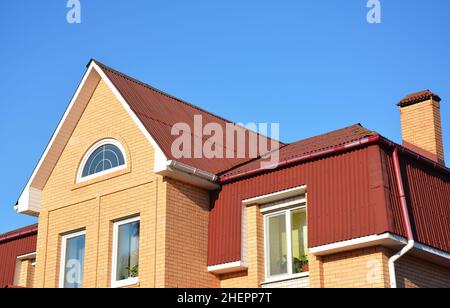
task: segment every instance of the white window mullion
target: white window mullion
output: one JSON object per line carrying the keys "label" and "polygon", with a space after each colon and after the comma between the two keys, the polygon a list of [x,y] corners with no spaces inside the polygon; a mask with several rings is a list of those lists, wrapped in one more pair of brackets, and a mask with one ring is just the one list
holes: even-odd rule
{"label": "white window mullion", "polygon": [[286,218],[286,229],[287,241],[286,245],[287,249],[286,255],[287,253],[287,264],[288,268],[287,271],[289,275],[292,275],[292,267],[293,269],[292,260],[292,243],[291,218],[291,212],[292,211],[288,210],[285,212]]}
{"label": "white window mullion", "polygon": [[[121,277],[117,277],[118,266],[119,266],[118,254],[121,249],[121,242],[119,241],[119,237],[120,227],[126,225],[138,222],[140,222],[140,216],[120,221],[114,223],[113,230],[113,249],[112,264],[111,287],[116,288],[128,286],[137,284],[139,280],[139,277],[126,277],[121,280]],[[127,250],[131,252],[131,241]],[[131,254],[128,256],[131,260]],[[128,265],[131,266],[131,263]],[[138,257],[139,261],[139,255]]]}

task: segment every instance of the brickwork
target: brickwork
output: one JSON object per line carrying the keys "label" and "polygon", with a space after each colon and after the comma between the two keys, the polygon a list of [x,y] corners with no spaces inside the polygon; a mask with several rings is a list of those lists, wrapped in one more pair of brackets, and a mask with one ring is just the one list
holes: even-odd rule
{"label": "brickwork", "polygon": [[444,155],[441,124],[440,107],[440,103],[430,99],[426,101],[405,107],[401,107],[402,138],[406,145],[411,144],[420,148],[434,155],[439,162],[444,163]]}
{"label": "brickwork", "polygon": [[[450,288],[450,268],[441,266],[410,255],[406,255],[396,262],[397,288]],[[395,253],[391,251],[386,251],[386,258],[394,254]]]}
{"label": "brickwork", "polygon": [[[264,221],[259,206],[243,207],[245,223],[243,233],[244,243],[243,258],[249,267],[246,271],[215,276],[207,271],[209,192],[183,183],[158,176],[153,173],[154,151],[148,141],[104,82],[100,82],[42,192],[42,210],[40,214],[35,275],[29,264],[25,264],[21,283],[38,287],[59,287],[62,236],[72,231],[85,230],[86,238],[84,273],[84,287],[111,287],[113,226],[116,221],[138,215],[141,219],[139,267],[139,283],[135,287],[225,287],[257,288],[265,286],[264,251]],[[381,247],[375,247],[322,257],[309,256],[310,262],[309,277],[276,283],[281,287],[389,287],[388,257],[393,253]],[[76,182],[76,175],[85,154],[96,142],[106,138],[114,138],[122,144],[126,151],[127,168],[80,184]],[[449,270],[415,258],[408,256],[398,262],[399,286],[412,287],[449,286]],[[417,132],[420,126],[410,122],[419,117],[424,121],[436,121],[436,102],[425,103],[406,107],[402,110],[402,119],[406,125],[405,138],[411,142],[423,142],[424,149],[441,153],[438,145],[425,142]],[[438,123],[433,130],[421,128],[428,137],[439,135]]]}
{"label": "brickwork", "polygon": [[341,253],[328,256],[322,258],[323,274],[323,287],[328,288],[380,288],[389,286],[388,280],[389,276],[387,270],[387,260],[384,256],[384,249],[381,247],[370,248]]}
{"label": "brickwork", "polygon": [[165,252],[166,263],[165,274],[165,287],[188,288],[196,288],[219,287],[219,281],[217,277],[207,271],[208,228],[209,206],[210,208],[209,192],[195,187],[172,180],[168,180],[167,193],[166,229]]}
{"label": "brickwork", "polygon": [[20,262],[20,266],[19,271],[20,269],[19,281],[18,286],[29,288],[31,288],[34,286],[35,268],[33,264],[34,260],[30,259],[27,259]]}
{"label": "brickwork", "polygon": [[[165,182],[153,173],[153,149],[148,141],[104,82],[100,82],[43,190],[42,197],[43,209],[39,218],[39,231],[37,253],[36,287],[59,287],[59,269],[61,254],[61,239],[63,234],[82,229],[86,229],[86,241],[84,275],[84,287],[109,287],[111,283],[113,222],[134,215],[141,216],[141,231],[140,252],[140,278],[139,285],[145,287],[164,286],[164,278],[160,270],[164,271],[164,240]],[[104,138],[114,138],[124,146],[128,167],[123,170],[80,184],[76,184],[76,175],[82,159],[93,144]]]}

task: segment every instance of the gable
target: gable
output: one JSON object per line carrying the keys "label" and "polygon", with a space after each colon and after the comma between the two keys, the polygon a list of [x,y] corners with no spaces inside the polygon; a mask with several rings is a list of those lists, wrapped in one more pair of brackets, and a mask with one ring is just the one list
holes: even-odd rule
{"label": "gable", "polygon": [[[137,127],[147,139],[155,150],[154,161],[154,172],[164,176],[168,176],[209,190],[218,189],[217,174],[249,161],[250,157],[239,158],[233,147],[229,147],[224,139],[221,144],[214,144],[222,149],[222,153],[233,153],[232,158],[183,158],[176,159],[172,156],[171,147],[177,136],[172,135],[172,128],[175,123],[184,123],[194,128],[194,117],[200,115],[203,119],[203,124],[214,123],[219,125],[224,129],[226,125],[232,123],[226,120],[185,102],[109,68],[91,59],[87,70],[59,125],[20,197],[15,207],[18,212],[35,216],[39,214],[42,195],[42,191],[87,105],[99,83],[103,81],[122,106]],[[244,133],[246,142],[255,138],[269,142],[268,138],[259,135],[243,127],[237,126],[235,130]],[[208,142],[204,137],[190,132],[194,144]],[[277,148],[281,143],[271,140],[271,150]]]}
{"label": "gable", "polygon": [[15,208],[18,212],[34,216],[38,216],[41,208],[42,191],[69,140],[90,100],[101,80],[103,81],[132,120],[136,126],[151,144],[155,151],[154,160],[160,162],[164,162],[167,160],[157,144],[139,120],[102,71],[95,63],[91,61],[83,78],[61,120],[44,152],[19,198]]}
{"label": "gable", "polygon": [[[110,192],[126,189],[135,185],[152,181],[155,175],[153,171],[154,157],[154,149],[139,129],[118,100],[103,80],[100,80],[66,145],[42,190],[42,203],[45,208],[58,208],[62,206],[93,198],[100,194],[104,195]],[[81,163],[87,152],[95,144],[104,139],[114,139],[122,146],[127,164],[125,168],[114,172],[96,177],[87,181],[77,183],[77,173],[83,167]]]}
{"label": "gable", "polygon": [[[236,130],[245,135],[245,149],[249,148],[249,142],[254,138],[258,138],[260,143],[266,144],[271,143],[271,150],[278,148],[282,143],[263,136],[225,119],[159,90],[97,62],[99,66],[114,86],[124,98],[147,130],[154,138],[167,158],[212,174],[219,174],[232,168],[247,162],[253,158],[247,152],[243,157],[239,157],[236,144],[232,145],[227,144],[226,135],[222,136],[221,141],[214,144],[220,153],[231,154],[232,158],[226,155],[222,158],[214,157],[210,158],[202,157],[198,158],[190,157],[175,158],[172,154],[171,146],[178,137],[170,132],[177,122],[187,124],[191,129],[189,133],[193,149],[195,144],[208,144],[209,138],[193,130],[197,123],[193,120],[196,116],[201,118],[203,127],[211,123],[219,126],[225,132],[228,125],[232,125]],[[259,147],[261,156],[267,152]]]}

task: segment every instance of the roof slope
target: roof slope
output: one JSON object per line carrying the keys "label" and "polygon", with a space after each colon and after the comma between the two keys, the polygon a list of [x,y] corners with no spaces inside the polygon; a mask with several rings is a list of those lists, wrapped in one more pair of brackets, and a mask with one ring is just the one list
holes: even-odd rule
{"label": "roof slope", "polygon": [[[290,160],[299,157],[330,149],[360,140],[377,134],[376,132],[368,130],[359,124],[356,124],[351,126],[324,134],[306,139],[280,147],[279,160],[281,162]],[[225,177],[234,176],[254,170],[259,169],[263,160],[262,158],[259,158],[241,166],[232,169],[226,172],[221,176]]]}
{"label": "roof slope", "polygon": [[[194,116],[199,115],[202,117],[203,127],[209,123],[217,123],[223,128],[225,133],[226,124],[231,122],[163,92],[137,80],[104,65],[94,60],[94,61],[104,72],[126,101],[145,127],[161,148],[168,159],[174,160],[202,170],[215,174],[219,173],[246,162],[251,159],[246,152],[245,158],[237,158],[236,152],[237,148],[227,147],[224,136],[222,144],[219,145],[221,153],[231,153],[234,158],[215,158],[209,159],[204,157],[200,158],[174,158],[171,149],[173,142],[180,136],[171,134],[172,128],[176,123],[187,123],[191,129],[192,150],[196,140],[202,144],[207,144],[209,136],[205,137],[200,134],[194,135]],[[254,132],[240,127],[240,129],[245,131],[247,143],[251,136],[255,136]],[[278,147],[281,142],[276,142],[276,147]]]}
{"label": "roof slope", "polygon": [[31,225],[2,234],[0,234],[0,243],[6,242],[9,241],[33,234],[37,233],[38,228],[38,224],[34,224],[32,225]]}

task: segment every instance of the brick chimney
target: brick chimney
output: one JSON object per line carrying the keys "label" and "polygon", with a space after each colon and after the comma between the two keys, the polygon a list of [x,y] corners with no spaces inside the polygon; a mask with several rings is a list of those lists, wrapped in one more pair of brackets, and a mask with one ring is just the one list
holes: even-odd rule
{"label": "brick chimney", "polygon": [[400,107],[403,145],[408,148],[445,166],[444,157],[444,153],[442,135],[440,109],[440,97],[428,90],[409,95],[399,102],[398,105]]}

